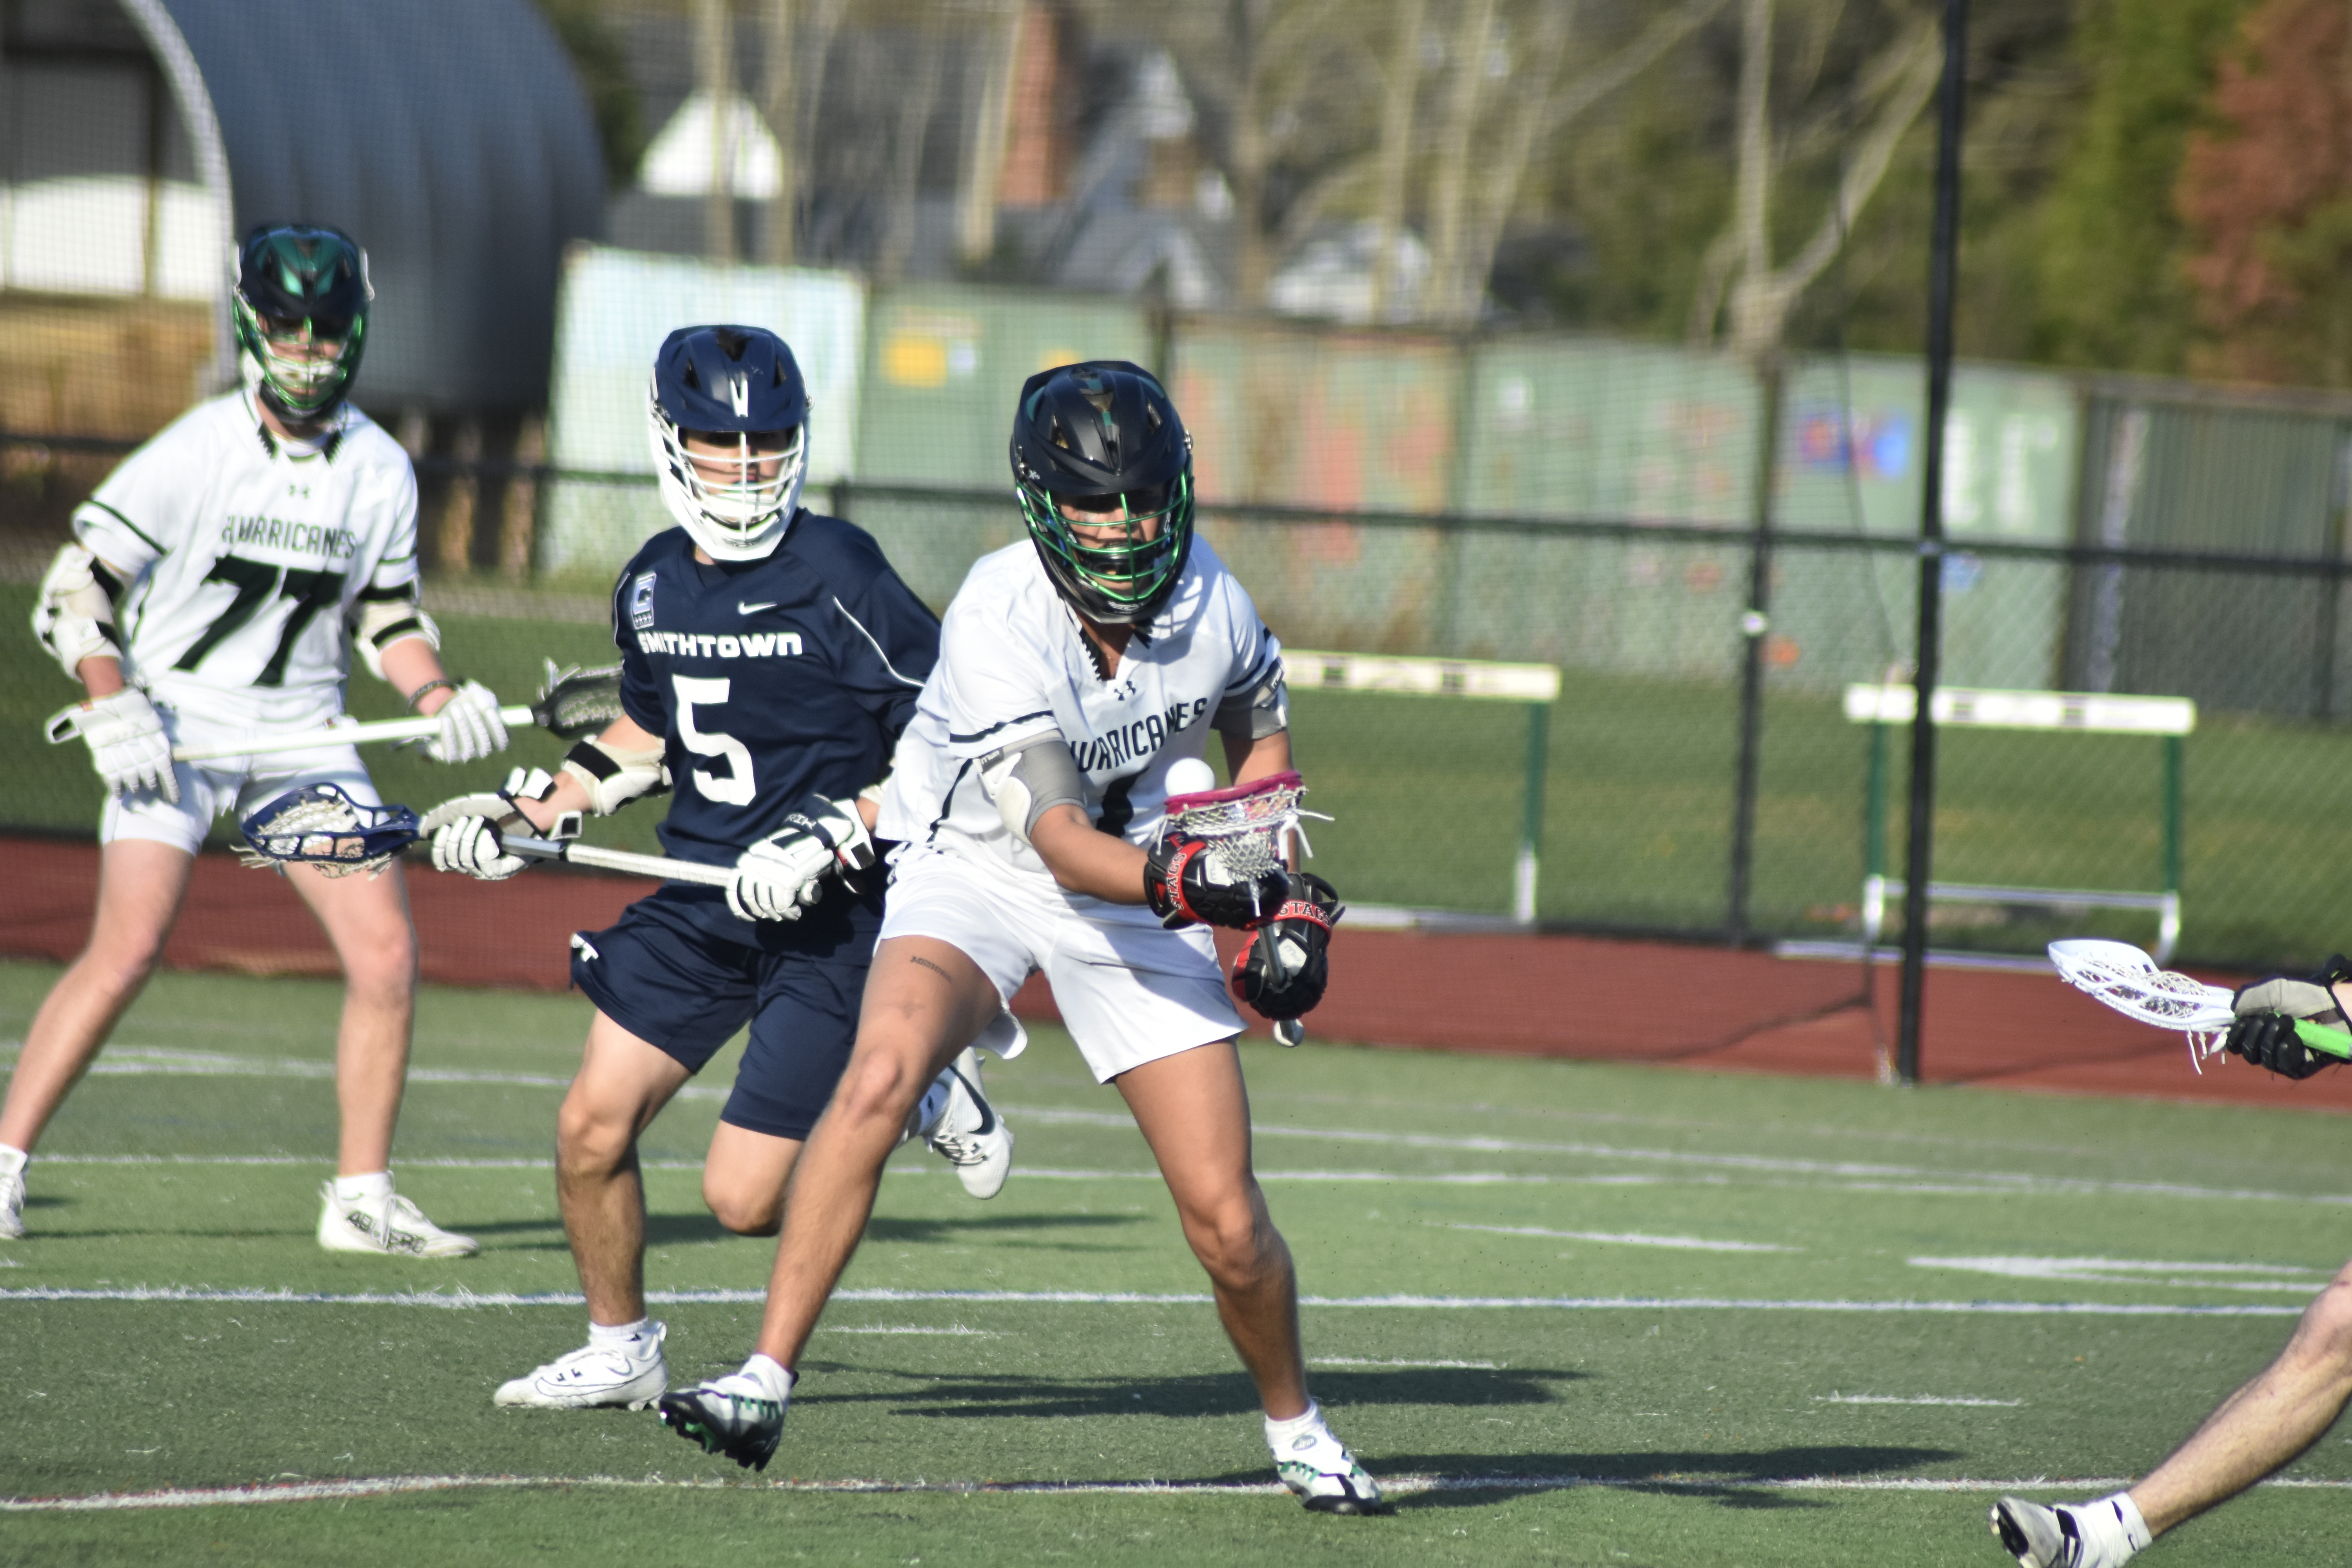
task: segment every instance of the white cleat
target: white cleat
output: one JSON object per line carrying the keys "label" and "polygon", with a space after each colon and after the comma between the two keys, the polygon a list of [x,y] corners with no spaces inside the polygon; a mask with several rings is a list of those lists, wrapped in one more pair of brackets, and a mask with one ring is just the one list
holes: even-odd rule
{"label": "white cleat", "polygon": [[[939,1113],[923,1127],[928,1146],[954,1166],[966,1192],[977,1199],[991,1199],[1003,1190],[1010,1172],[1014,1143],[1013,1132],[999,1117],[983,1093],[978,1052],[968,1047],[941,1072],[930,1093],[940,1096]],[[925,1109],[929,1110],[932,1095],[926,1095]]]}
{"label": "white cleat", "polygon": [[1318,1421],[1314,1428],[1293,1438],[1288,1448],[1276,1453],[1276,1466],[1280,1481],[1310,1510],[1351,1515],[1383,1512],[1385,1502],[1375,1480],[1330,1431]]}
{"label": "white cleat", "polygon": [[633,1410],[647,1409],[666,1390],[667,1376],[663,1347],[667,1326],[656,1322],[651,1335],[639,1338],[631,1347],[607,1348],[592,1343],[502,1384],[493,1396],[498,1406],[550,1409],[574,1409],[619,1406]]}
{"label": "white cleat", "polygon": [[426,1218],[412,1201],[396,1194],[346,1202],[337,1198],[331,1179],[321,1186],[322,1210],[317,1232],[318,1242],[326,1250],[431,1259],[463,1258],[476,1254],[478,1246],[473,1238],[444,1230]]}
{"label": "white cleat", "polygon": [[22,1172],[0,1173],[0,1240],[21,1238],[25,1233],[23,1215],[26,1189]]}
{"label": "white cleat", "polygon": [[2046,1506],[2019,1497],[2003,1496],[1990,1511],[1990,1530],[2023,1568],[2122,1568],[2146,1542],[2130,1540],[2131,1525],[2120,1516],[2111,1501]]}

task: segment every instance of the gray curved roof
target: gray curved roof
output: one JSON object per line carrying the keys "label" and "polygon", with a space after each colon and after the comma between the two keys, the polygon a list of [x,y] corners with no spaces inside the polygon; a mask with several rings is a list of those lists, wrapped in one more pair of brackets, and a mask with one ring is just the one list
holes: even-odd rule
{"label": "gray curved roof", "polygon": [[[167,69],[203,163],[210,115],[225,161],[234,236],[264,220],[328,223],[347,230],[368,250],[376,300],[356,395],[366,405],[450,408],[536,405],[545,399],[562,247],[600,229],[604,177],[593,122],[567,55],[531,0],[122,0]],[[201,103],[172,60],[179,39],[201,85]]]}

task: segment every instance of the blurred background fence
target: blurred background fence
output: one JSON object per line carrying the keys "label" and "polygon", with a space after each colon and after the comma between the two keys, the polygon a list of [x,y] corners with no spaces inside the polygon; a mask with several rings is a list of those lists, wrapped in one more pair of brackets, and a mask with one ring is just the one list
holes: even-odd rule
{"label": "blurred background fence", "polygon": [[[814,389],[813,500],[873,531],[919,594],[942,606],[977,555],[1021,538],[1003,467],[1012,393],[1032,370],[1080,357],[1133,358],[1164,374],[1194,436],[1204,530],[1291,647],[1557,666],[1564,684],[1547,727],[1538,916],[1548,926],[1744,942],[1853,943],[1860,936],[1872,738],[1841,706],[1847,687],[1908,679],[1925,378],[1915,358],[1922,222],[1934,6],[1792,1],[1266,1],[1226,6],[801,0],[443,0],[276,7],[268,81],[252,81],[251,14],[227,0],[46,0],[0,8],[0,831],[87,834],[99,801],[83,756],[29,738],[71,691],[26,631],[32,588],[78,501],[122,454],[230,374],[220,248],[263,217],[341,222],[370,247],[380,297],[357,398],[416,458],[428,591],[455,665],[520,699],[544,661],[604,658],[609,575],[663,516],[643,426],[645,370],[663,333],[689,321],[749,320],[791,338]],[[2287,352],[2326,331],[2213,337],[2189,263],[2233,241],[2183,195],[2224,57],[2285,1],[2203,6],[2182,94],[2148,109],[2167,58],[2126,6],[1980,3],[1963,345],[1947,442],[1944,677],[1954,686],[2189,697],[2200,717],[2184,747],[2181,955],[2246,966],[2322,955],[2352,930],[2334,874],[2352,773],[2352,628],[2344,626],[2352,392],[2221,387],[2166,371],[2345,385],[2352,369]],[[1524,705],[1308,689],[1293,708],[1326,868],[1355,900],[1496,919],[1510,911],[1528,770]],[[1956,730],[1941,748],[1937,879],[2010,887],[2140,892],[2165,881],[2160,742],[2137,736]],[[2019,953],[2084,931],[2153,942],[2145,911],[1951,901],[1935,909],[1935,945]],[[422,805],[471,782],[394,752],[377,764],[387,795]],[[2161,169],[2119,174],[2099,160],[2110,109]],[[1885,831],[1899,842],[1906,746],[1892,745]],[[618,843],[650,843],[649,812],[599,826]],[[390,694],[362,679],[353,711],[388,714]],[[2313,54],[2352,62],[2352,32]]]}

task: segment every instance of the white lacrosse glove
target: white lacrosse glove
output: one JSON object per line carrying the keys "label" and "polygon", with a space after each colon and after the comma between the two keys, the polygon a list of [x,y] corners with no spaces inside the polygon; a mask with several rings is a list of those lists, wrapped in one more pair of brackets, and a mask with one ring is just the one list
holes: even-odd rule
{"label": "white lacrosse glove", "polygon": [[730,910],[746,921],[798,920],[803,910],[820,901],[826,877],[865,870],[876,863],[876,851],[854,800],[835,801],[813,794],[801,799],[776,832],[743,851],[726,890]]}
{"label": "white lacrosse glove", "polygon": [[452,698],[433,715],[441,731],[425,748],[426,754],[437,762],[455,763],[482,759],[508,746],[509,737],[496,696],[480,682],[469,679],[457,687]]}
{"label": "white lacrosse glove", "polygon": [[148,788],[176,805],[180,796],[171,756],[171,742],[146,694],[135,688],[129,687],[59,716],[61,721],[90,745],[93,765],[111,793],[123,794]]}
{"label": "white lacrosse glove", "polygon": [[[504,791],[457,796],[439,805],[420,819],[419,832],[431,837],[431,861],[436,870],[464,874],[487,881],[505,880],[526,868],[528,860],[506,851],[501,835],[513,832],[538,837],[539,831],[520,808],[519,799],[542,799],[553,790],[553,780],[542,771],[516,769],[509,775]],[[578,812],[566,812],[543,836],[556,840],[578,837],[582,819]]]}

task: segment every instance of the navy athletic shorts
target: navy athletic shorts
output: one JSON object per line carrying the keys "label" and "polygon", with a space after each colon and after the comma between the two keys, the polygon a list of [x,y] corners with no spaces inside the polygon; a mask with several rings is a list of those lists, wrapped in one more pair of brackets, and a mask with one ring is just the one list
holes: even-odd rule
{"label": "navy athletic shorts", "polygon": [[575,936],[571,965],[572,981],[613,1021],[697,1072],[748,1022],[751,1035],[721,1121],[755,1131],[794,1140],[804,1140],[824,1109],[848,1060],[871,954],[871,942],[851,939],[823,956],[765,951],[710,935],[688,910],[657,892],[630,906],[614,928]]}

